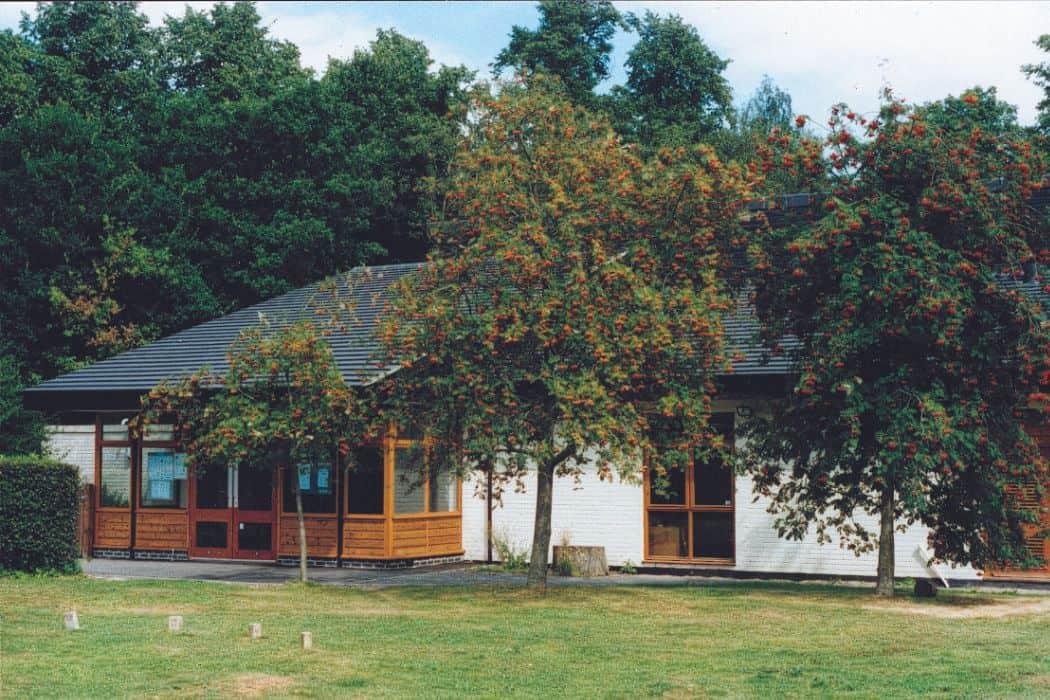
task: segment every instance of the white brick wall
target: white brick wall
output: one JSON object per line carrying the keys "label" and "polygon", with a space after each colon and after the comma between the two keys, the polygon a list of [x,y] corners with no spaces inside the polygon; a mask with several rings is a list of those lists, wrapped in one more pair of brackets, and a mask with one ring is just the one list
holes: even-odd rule
{"label": "white brick wall", "polygon": [[58,460],[79,467],[82,483],[94,483],[94,447],[95,425],[53,425],[48,427],[48,437],[45,443],[44,450],[46,454]]}
{"label": "white brick wall", "polygon": [[[558,478],[555,483],[552,513],[552,545],[560,544],[563,533],[567,532],[571,544],[605,546],[609,564],[615,566],[628,562],[641,563],[644,554],[643,532],[644,493],[640,480],[601,482],[593,468],[582,476],[578,485],[570,478]],[[765,498],[754,503],[751,478],[737,477],[735,503],[736,570],[744,572],[811,574],[834,576],[874,576],[876,571],[876,553],[859,556],[838,546],[836,538],[831,544],[819,545],[812,533],[803,541],[790,541],[778,538],[774,524],[775,516],[765,512],[769,502]],[[519,550],[527,550],[531,546],[535,501],[535,481],[534,477],[527,480],[525,493],[506,492],[492,514],[494,535],[508,540]],[[465,559],[482,560],[486,557],[484,481],[464,483],[463,528]],[[932,575],[919,561],[915,549],[926,542],[926,528],[912,527],[895,537],[896,571],[898,576],[927,577]],[[940,566],[940,572],[948,578],[975,579],[980,576],[973,568]],[[716,402],[715,412],[734,412],[739,402]],[[736,449],[744,449],[739,440]]]}

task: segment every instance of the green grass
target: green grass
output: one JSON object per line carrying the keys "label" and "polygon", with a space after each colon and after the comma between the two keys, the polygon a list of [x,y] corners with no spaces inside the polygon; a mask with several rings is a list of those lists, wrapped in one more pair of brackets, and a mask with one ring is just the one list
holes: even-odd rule
{"label": "green grass", "polygon": [[[493,587],[356,590],[330,586],[255,587],[191,582],[112,582],[67,576],[63,578],[0,578],[0,695],[7,697],[173,696],[226,698],[249,694],[271,697],[640,697],[904,697],[1050,697],[1050,598],[957,593],[922,602],[907,598],[882,603],[864,589],[808,585],[741,583],[672,587],[557,587],[544,599],[518,589]],[[62,613],[77,609],[83,629],[71,633],[63,630]],[[168,614],[184,615],[185,632],[173,635],[166,630]],[[301,630],[313,632],[314,650],[306,653],[298,649]],[[262,622],[264,638],[252,643],[247,635],[249,622]]]}

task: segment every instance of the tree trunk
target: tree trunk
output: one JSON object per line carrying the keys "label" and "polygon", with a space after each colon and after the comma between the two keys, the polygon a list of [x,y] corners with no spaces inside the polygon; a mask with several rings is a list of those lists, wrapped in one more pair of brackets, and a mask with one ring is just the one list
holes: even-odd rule
{"label": "tree trunk", "polygon": [[551,462],[538,468],[537,473],[537,496],[531,557],[527,577],[527,587],[544,594],[547,588],[548,554],[551,535],[552,494],[555,465]]}
{"label": "tree trunk", "polygon": [[880,512],[880,533],[878,555],[876,595],[892,597],[894,593],[895,554],[894,547],[895,526],[894,515],[895,506],[894,499],[894,484],[892,479],[887,479],[883,491]]}
{"label": "tree trunk", "polygon": [[307,582],[307,545],[304,515],[302,500],[302,495],[299,478],[298,466],[290,467],[294,469],[293,474],[294,489],[296,502],[297,520],[298,525],[300,582]]}

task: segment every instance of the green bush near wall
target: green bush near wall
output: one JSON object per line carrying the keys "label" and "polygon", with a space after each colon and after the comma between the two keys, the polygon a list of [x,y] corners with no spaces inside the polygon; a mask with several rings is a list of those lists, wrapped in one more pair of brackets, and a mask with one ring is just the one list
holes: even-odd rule
{"label": "green bush near wall", "polygon": [[77,570],[78,548],[79,473],[75,467],[41,457],[0,457],[0,570],[33,572],[47,570],[71,573]]}

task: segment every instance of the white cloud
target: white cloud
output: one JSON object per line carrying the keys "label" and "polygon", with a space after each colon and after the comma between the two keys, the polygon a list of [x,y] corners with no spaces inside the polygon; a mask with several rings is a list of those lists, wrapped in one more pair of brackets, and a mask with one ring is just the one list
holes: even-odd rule
{"label": "white cloud", "polygon": [[845,100],[861,111],[875,110],[882,84],[891,84],[896,94],[918,103],[958,93],[976,84],[997,87],[1001,98],[1018,106],[1022,123],[1032,123],[1041,91],[1022,76],[1020,66],[1045,59],[1033,43],[1042,31],[1050,31],[1050,4],[1025,2],[976,3],[860,2],[838,3],[788,2],[745,2],[726,4],[670,2],[662,3],[619,3],[621,10],[675,12],[697,28],[706,42],[722,56],[733,60],[726,73],[740,100],[747,98],[765,72],[792,94],[796,110],[821,118],[832,103]]}

